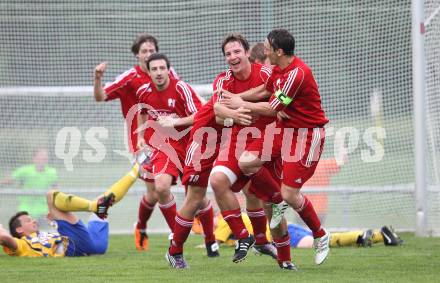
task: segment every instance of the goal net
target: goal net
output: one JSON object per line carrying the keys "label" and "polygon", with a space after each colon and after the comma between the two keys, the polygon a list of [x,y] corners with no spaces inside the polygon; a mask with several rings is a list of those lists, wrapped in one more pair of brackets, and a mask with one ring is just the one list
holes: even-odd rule
{"label": "goal net", "polygon": [[[330,120],[321,168],[311,183],[303,189],[312,199],[326,227],[337,230],[353,228],[377,228],[387,224],[401,230],[415,230],[414,185],[414,144],[411,45],[411,1],[336,1],[324,4],[320,1],[245,0],[203,1],[196,0],[152,2],[67,0],[25,1],[2,0],[0,7],[0,180],[5,180],[20,166],[31,163],[34,150],[47,147],[49,154],[49,165],[57,169],[59,189],[91,198],[96,196],[129,170],[130,160],[127,150],[124,123],[118,102],[95,103],[91,89],[94,65],[105,60],[109,65],[103,81],[110,81],[135,64],[136,60],[130,52],[130,45],[137,34],[147,32],[159,38],[160,51],[168,55],[174,68],[183,79],[197,88],[198,93],[209,98],[211,84],[216,75],[226,68],[220,45],[224,36],[230,32],[240,32],[253,44],[263,41],[271,28],[282,27],[291,31],[296,41],[295,51],[312,69],[318,83],[325,111]],[[425,1],[425,16],[434,15],[426,29],[428,114],[429,152],[426,162],[429,171],[428,214],[429,232],[440,231],[439,195],[440,101],[440,16],[435,14],[440,4],[439,0]],[[144,184],[139,180],[125,198],[110,211],[111,232],[130,232],[136,219],[139,200],[145,190]],[[0,223],[6,224],[8,219],[20,205],[20,196],[42,196],[41,190],[25,189],[19,182],[5,183],[0,189]],[[150,231],[168,231],[164,220],[157,208],[148,226]],[[180,206],[184,196],[182,187],[176,185],[173,189]],[[298,222],[293,212],[289,212],[287,221]]]}

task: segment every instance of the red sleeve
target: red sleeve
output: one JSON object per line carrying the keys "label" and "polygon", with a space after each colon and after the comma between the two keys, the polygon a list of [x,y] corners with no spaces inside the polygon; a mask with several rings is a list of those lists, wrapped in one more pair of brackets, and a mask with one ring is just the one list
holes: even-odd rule
{"label": "red sleeve", "polygon": [[[231,73],[230,69],[229,71],[225,73],[221,73],[221,74],[217,76],[212,84],[212,88],[214,95],[218,89],[223,89],[223,84],[229,77]],[[216,95],[215,98],[215,100],[213,100],[214,103],[222,99],[221,94],[220,96]]]}
{"label": "red sleeve", "polygon": [[271,78],[272,71],[269,67],[265,66],[262,66],[260,70],[260,76],[262,80],[266,87],[269,81],[270,76]]}
{"label": "red sleeve", "polygon": [[[272,108],[277,111],[282,111],[287,105],[283,101],[282,96],[287,97],[293,100],[301,87],[304,80],[304,72],[301,68],[296,68],[283,76],[280,80],[275,89],[275,91],[272,95],[269,102],[271,107]],[[288,104],[290,105],[293,101]],[[277,92],[278,94],[278,99],[277,96]]]}
{"label": "red sleeve", "polygon": [[123,90],[132,79],[136,77],[136,70],[133,68],[129,70],[118,76],[113,82],[109,83],[104,86],[104,92],[105,92],[107,96],[106,101],[112,100],[118,98],[122,95],[124,95],[124,91]]}
{"label": "red sleeve", "polygon": [[202,104],[198,97],[192,88],[187,84],[182,81],[179,81],[176,85],[176,89],[181,96],[182,98],[185,102],[185,110],[188,115],[191,115],[197,112],[199,108],[203,105]]}

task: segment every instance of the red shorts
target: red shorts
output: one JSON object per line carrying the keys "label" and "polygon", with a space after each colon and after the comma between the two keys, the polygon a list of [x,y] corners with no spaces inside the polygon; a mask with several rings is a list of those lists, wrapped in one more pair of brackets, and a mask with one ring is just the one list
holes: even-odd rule
{"label": "red shorts", "polygon": [[[261,143],[265,133],[265,127],[250,127],[260,135],[256,137],[250,133],[249,129],[243,128],[234,132],[229,141],[220,151],[217,158],[214,163],[213,167],[220,166],[226,167],[228,169],[220,169],[220,171],[227,175],[232,185],[233,184],[240,179],[243,174],[240,168],[239,169],[238,161],[243,152],[247,149],[248,145],[252,143]],[[242,183],[245,181],[241,181]]]}
{"label": "red shorts", "polygon": [[313,174],[319,161],[323,148],[325,140],[325,128],[296,129],[290,128],[284,128],[280,134],[276,135],[271,149],[265,148],[269,143],[263,143],[259,141],[252,142],[247,148],[248,151],[256,153],[263,160],[271,160],[282,159],[282,169],[283,183],[288,186],[300,189],[303,185]]}
{"label": "red shorts", "polygon": [[182,180],[182,184],[186,186],[190,185],[195,186],[203,187],[207,187],[208,185],[209,178],[213,164],[218,154],[220,146],[218,143],[214,143],[214,146],[207,147],[205,142],[200,144],[196,142],[191,138],[186,151],[186,156],[184,160],[184,164]]}
{"label": "red shorts", "polygon": [[183,159],[184,151],[177,149],[175,153],[170,154],[160,150],[154,149],[151,156],[150,161],[146,164],[144,164],[142,169],[145,173],[141,175],[141,179],[147,182],[154,182],[154,177],[161,174],[167,174],[173,176],[173,185],[176,184],[177,177],[181,176],[183,169]]}

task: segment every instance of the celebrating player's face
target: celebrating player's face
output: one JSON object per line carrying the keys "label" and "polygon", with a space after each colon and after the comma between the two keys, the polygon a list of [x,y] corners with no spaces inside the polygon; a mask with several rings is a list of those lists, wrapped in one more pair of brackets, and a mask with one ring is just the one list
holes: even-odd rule
{"label": "celebrating player's face", "polygon": [[137,57],[140,63],[144,62],[153,54],[157,52],[157,51],[154,44],[151,42],[147,41],[142,44],[141,45],[139,49],[139,54],[138,52]]}
{"label": "celebrating player's face", "polygon": [[154,84],[158,90],[165,89],[169,82],[169,70],[167,67],[166,61],[162,59],[157,59],[159,60],[154,60],[149,63],[149,70],[150,76]]}
{"label": "celebrating player's face", "polygon": [[276,64],[276,60],[277,58],[276,53],[273,49],[271,45],[270,45],[268,40],[266,39],[264,43],[264,53],[267,57],[268,60],[269,58],[270,64],[274,65]]}
{"label": "celebrating player's face", "polygon": [[230,68],[234,73],[239,73],[245,69],[247,63],[248,65],[249,63],[249,52],[245,51],[243,47],[240,43],[236,41],[232,41],[227,43],[224,48],[225,57],[226,61]]}

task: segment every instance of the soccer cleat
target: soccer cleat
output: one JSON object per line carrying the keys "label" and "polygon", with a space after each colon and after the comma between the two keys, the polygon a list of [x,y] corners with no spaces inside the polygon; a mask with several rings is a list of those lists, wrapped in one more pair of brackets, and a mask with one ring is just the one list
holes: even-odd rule
{"label": "soccer cleat", "polygon": [[139,228],[135,228],[135,245],[137,250],[140,251],[147,251],[149,247],[148,236],[146,232],[145,231],[141,231]]}
{"label": "soccer cleat", "polygon": [[363,233],[363,234],[358,237],[357,242],[356,242],[359,247],[371,247],[373,242],[373,238],[372,240],[373,234],[373,230],[369,229]]}
{"label": "soccer cleat", "polygon": [[103,219],[107,218],[108,214],[108,210],[113,204],[115,200],[115,197],[113,193],[111,193],[106,196],[102,196],[102,197],[98,199],[97,204],[97,210],[95,213],[99,218]]}
{"label": "soccer cleat", "polygon": [[384,244],[387,246],[396,246],[401,245],[403,244],[403,240],[395,233],[393,228],[390,226],[384,226],[381,228],[381,232],[383,236],[384,240]]}
{"label": "soccer cleat", "polygon": [[319,238],[316,238],[313,245],[315,249],[315,262],[318,266],[324,262],[328,255],[330,247],[330,234],[328,231],[324,230],[325,231],[325,235]]}
{"label": "soccer cleat", "polygon": [[207,243],[205,244],[207,252],[207,256],[210,257],[218,257],[220,256],[219,251],[219,246],[217,242],[213,242],[211,243]]}
{"label": "soccer cleat", "polygon": [[170,255],[168,251],[165,256],[166,259],[170,265],[172,267],[176,269],[185,269],[189,268],[188,264],[186,262],[183,256],[183,254]]}
{"label": "soccer cleat", "polygon": [[297,267],[291,262],[289,261],[282,261],[284,262],[279,262],[279,267],[284,270],[298,271]]}
{"label": "soccer cleat", "polygon": [[275,246],[271,243],[266,243],[268,244],[258,245],[254,245],[253,248],[255,254],[260,255],[266,255],[270,256],[275,259],[277,259],[277,250]]}
{"label": "soccer cleat", "polygon": [[272,204],[272,216],[269,227],[271,228],[269,229],[275,229],[281,222],[283,218],[285,212],[289,205],[286,202],[282,201],[281,203],[277,204]]}
{"label": "soccer cleat", "polygon": [[234,254],[232,262],[237,263],[242,261],[247,258],[247,254],[250,248],[252,248],[255,243],[255,239],[253,235],[250,235],[246,238],[240,239],[236,241],[235,253]]}

